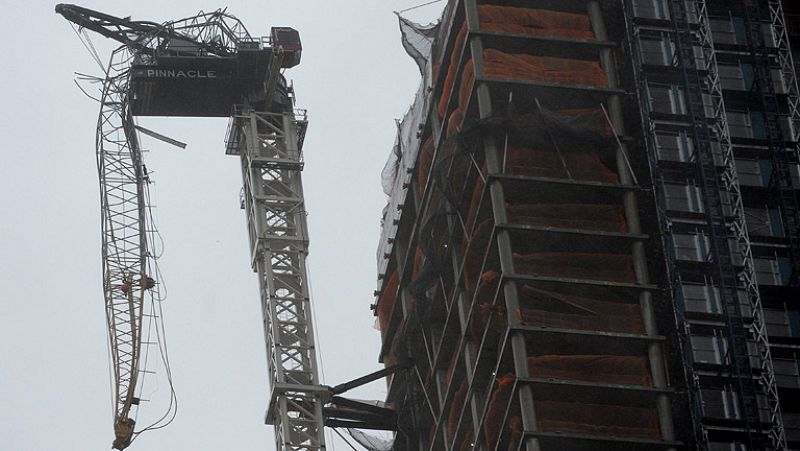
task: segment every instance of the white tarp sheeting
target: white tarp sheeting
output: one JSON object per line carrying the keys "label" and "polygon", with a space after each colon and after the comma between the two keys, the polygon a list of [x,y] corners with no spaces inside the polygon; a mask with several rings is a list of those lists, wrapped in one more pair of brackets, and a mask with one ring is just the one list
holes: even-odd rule
{"label": "white tarp sheeting", "polygon": [[382,172],[382,183],[384,192],[389,196],[388,204],[383,213],[381,239],[377,250],[378,274],[384,274],[389,261],[384,257],[392,251],[389,240],[395,236],[397,229],[395,222],[400,216],[399,206],[403,206],[408,190],[403,186],[408,186],[412,177],[412,170],[416,161],[420,146],[418,134],[420,125],[425,123],[431,100],[426,92],[432,81],[431,49],[435,36],[438,32],[438,24],[420,26],[400,17],[400,27],[403,45],[411,57],[417,62],[422,78],[413,103],[398,125],[398,133],[392,150]]}

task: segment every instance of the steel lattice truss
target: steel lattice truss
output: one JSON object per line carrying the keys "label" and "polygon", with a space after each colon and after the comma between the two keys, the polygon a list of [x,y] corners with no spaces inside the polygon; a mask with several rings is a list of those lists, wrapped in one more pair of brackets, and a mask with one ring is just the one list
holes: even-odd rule
{"label": "steel lattice truss", "polygon": [[[742,331],[748,334],[755,344],[759,354],[759,390],[765,394],[769,403],[770,415],[768,439],[773,450],[785,449],[785,442],[774,374],[761,301],[755,274],[752,249],[746,225],[745,214],[730,136],[706,1],[695,0],[685,5],[697,21],[692,34],[692,45],[702,50],[702,57],[695,60],[705,77],[702,81],[702,91],[709,99],[705,114],[708,125],[707,137],[719,146],[721,161],[714,164],[721,167],[719,189],[726,194],[730,207],[729,220],[724,223],[725,237],[736,243],[736,252],[740,262],[735,281],[728,289],[741,290],[746,294],[752,317],[751,325]],[[695,393],[692,400],[694,424],[701,425],[702,410],[699,394],[700,387],[697,376],[692,369],[693,357],[688,339],[683,335],[682,351],[689,377],[688,382]],[[659,174],[654,120],[645,120],[649,148],[648,155],[653,173]],[[662,194],[659,198],[659,217],[665,230],[671,230],[671,220],[666,212],[666,202]],[[683,313],[682,299],[679,295],[675,300],[678,305],[676,312],[679,327],[688,331],[690,327]],[[735,307],[726,315],[739,315],[738,296],[730,295],[725,296],[728,307]],[[641,53],[637,30],[634,26],[634,55],[638,58]],[[647,95],[640,95],[642,110],[649,113],[651,109]],[[674,290],[680,290],[680,276],[672,272],[671,277]],[[637,85],[646,87],[646,80],[641,72],[637,71]],[[668,248],[673,248],[672,233],[665,233]],[[697,437],[703,437],[707,434],[703,426],[698,426]],[[702,438],[697,445],[701,450],[707,447]],[[730,362],[737,357],[728,355],[726,359]],[[681,65],[676,56],[675,66]],[[735,345],[729,344],[729,349],[733,349]],[[731,342],[733,337],[725,337]],[[715,157],[705,155],[707,159]],[[697,154],[692,158],[700,158]]]}
{"label": "steel lattice truss", "polygon": [[770,415],[769,439],[774,450],[784,450],[786,445],[773,366],[762,305],[756,278],[752,249],[747,228],[741,190],[735,164],[733,148],[731,142],[715,50],[714,49],[706,0],[696,0],[694,4],[698,21],[698,36],[700,47],[703,52],[704,69],[713,112],[712,132],[719,144],[722,156],[722,188],[728,194],[731,210],[730,237],[735,240],[741,260],[740,285],[744,290],[750,303],[752,317],[751,330],[760,358],[760,383],[769,403]]}
{"label": "steel lattice truss", "polygon": [[123,44],[140,58],[151,56],[164,49],[171,39],[182,39],[193,43],[208,54],[220,56],[229,56],[235,54],[240,43],[254,41],[248,31],[238,19],[223,10],[217,10],[209,13],[201,12],[194,16],[178,20],[165,22],[161,24],[147,21],[134,21],[129,18],[122,19],[73,5],[60,4],[56,7],[56,11],[72,22],[83,28],[89,29]]}
{"label": "steel lattice truss", "polygon": [[[252,38],[238,19],[221,10],[161,24],[119,18],[72,5],[57,5],[56,11],[83,29],[89,29],[123,44],[112,55],[102,80],[101,106],[97,129],[96,150],[101,196],[103,286],[113,373],[115,449],[124,449],[140,431],[162,425],[173,408],[171,402],[168,414],[147,427],[133,431],[137,415],[145,361],[142,350],[143,325],[158,314],[149,310],[150,304],[145,299],[153,283],[147,268],[155,267],[148,245],[148,231],[147,178],[131,111],[130,68],[132,63],[146,64],[175,39],[191,42],[209,56],[230,56],[241,42],[251,42]],[[160,346],[163,360],[165,350]]]}
{"label": "steel lattice truss", "polygon": [[115,433],[115,447],[124,448],[131,440],[135,416],[133,410],[138,403],[136,395],[139,384],[142,338],[142,322],[145,306],[145,291],[148,287],[148,248],[146,235],[147,213],[143,181],[145,177],[141,153],[128,103],[129,64],[132,56],[127,48],[123,47],[114,52],[103,84],[96,142],[97,159],[101,196],[102,260],[103,270],[103,285],[114,379]]}
{"label": "steel lattice truss", "polygon": [[291,113],[265,113],[245,110],[231,117],[228,140],[228,154],[240,154],[244,184],[244,200],[251,245],[251,263],[259,278],[260,290],[271,387],[271,397],[267,421],[275,426],[277,450],[319,450],[325,447],[323,428],[323,398],[328,389],[320,386],[318,379],[306,266],[308,239],[301,174],[303,168],[300,143],[306,127],[305,117],[297,118]]}

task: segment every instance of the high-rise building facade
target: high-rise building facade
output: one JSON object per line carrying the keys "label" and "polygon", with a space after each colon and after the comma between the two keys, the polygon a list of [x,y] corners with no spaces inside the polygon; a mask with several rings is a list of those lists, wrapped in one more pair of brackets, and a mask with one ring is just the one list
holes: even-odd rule
{"label": "high-rise building facade", "polygon": [[423,79],[413,105],[403,120],[383,180],[389,198],[379,250],[376,313],[383,341],[380,357],[384,363],[413,360],[413,368],[388,380],[388,398],[398,410],[397,450],[654,450],[658,449],[745,450],[800,449],[800,219],[798,215],[800,102],[791,48],[796,39],[798,7],[772,0],[562,0],[506,1],[450,0],[437,26],[420,27],[401,20],[405,46],[418,62]]}

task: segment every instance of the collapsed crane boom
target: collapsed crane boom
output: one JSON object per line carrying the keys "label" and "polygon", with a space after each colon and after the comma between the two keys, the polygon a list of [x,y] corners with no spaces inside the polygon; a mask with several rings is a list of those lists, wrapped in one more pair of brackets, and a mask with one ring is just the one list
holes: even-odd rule
{"label": "collapsed crane boom", "polygon": [[[240,157],[244,185],[242,204],[247,216],[252,268],[258,274],[271,390],[265,422],[274,425],[278,451],[325,451],[324,426],[391,430],[396,427],[396,412],[384,406],[350,400],[338,396],[345,391],[409,367],[409,361],[335,387],[320,385],[306,263],[308,252],[308,234],[302,182],[302,151],[307,123],[305,111],[295,111],[293,92],[279,71],[299,64],[301,49],[298,33],[289,27],[273,28],[270,38],[253,39],[239,21],[221,10],[161,24],[123,19],[72,5],[58,5],[56,11],[79,26],[123,44],[114,53],[103,80],[97,147],[102,202],[104,290],[114,371],[115,401],[115,448],[123,450],[142,429],[134,430],[141,369],[142,324],[147,304],[144,297],[153,284],[148,238],[147,176],[137,138],[134,116],[230,117],[225,153]],[[175,142],[148,130],[148,135]]]}
{"label": "collapsed crane boom", "polygon": [[[324,449],[322,408],[324,388],[318,385],[305,267],[307,244],[299,161],[306,121],[294,119],[291,92],[279,70],[299,64],[301,49],[297,32],[290,28],[273,28],[271,38],[252,38],[239,20],[221,10],[161,24],[116,17],[76,6],[57,5],[56,11],[72,23],[123,44],[114,53],[102,81],[101,108],[97,131],[97,155],[101,194],[103,282],[113,372],[115,449],[125,449],[142,429],[135,430],[141,380],[143,319],[147,316],[145,297],[156,282],[149,276],[152,257],[147,238],[149,220],[146,191],[149,182],[139,146],[134,116],[229,116],[235,105],[247,105],[247,117],[256,118],[255,107],[264,112],[266,119],[254,128],[243,125],[247,156],[275,151],[281,155],[261,155],[254,167],[261,167],[264,158],[275,158],[276,183],[287,179],[282,200],[268,202],[260,195],[250,200],[259,217],[249,216],[249,228],[265,235],[250,236],[258,245],[259,264],[253,263],[261,281],[273,395],[269,411],[280,413],[273,420],[279,449]],[[291,227],[298,234],[291,240],[268,236],[272,230],[284,235]],[[296,418],[296,414],[304,412],[308,401],[314,405],[312,417]],[[286,247],[261,247],[267,237]],[[246,188],[254,189],[248,182],[260,183],[245,173]],[[297,314],[297,321],[286,321],[288,311]],[[285,391],[290,381],[289,389],[303,393],[300,397]],[[242,114],[234,113],[232,120],[238,124]],[[273,257],[264,258],[264,250]]]}

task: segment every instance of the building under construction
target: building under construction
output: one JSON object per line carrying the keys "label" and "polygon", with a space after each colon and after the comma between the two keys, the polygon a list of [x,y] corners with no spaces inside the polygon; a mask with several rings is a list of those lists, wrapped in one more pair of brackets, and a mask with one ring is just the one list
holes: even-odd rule
{"label": "building under construction", "polygon": [[390,198],[382,223],[375,310],[382,341],[379,359],[387,365],[412,360],[415,366],[388,379],[388,400],[398,411],[395,450],[800,450],[800,219],[798,215],[800,102],[790,43],[799,48],[800,8],[774,0],[537,0],[533,1],[449,0],[439,24],[425,28],[400,19],[405,47],[418,63],[423,79],[413,105],[399,126],[398,138],[384,173],[384,188]]}

